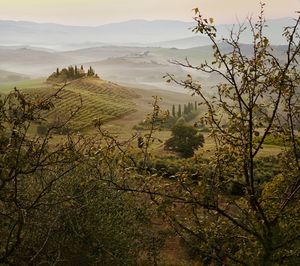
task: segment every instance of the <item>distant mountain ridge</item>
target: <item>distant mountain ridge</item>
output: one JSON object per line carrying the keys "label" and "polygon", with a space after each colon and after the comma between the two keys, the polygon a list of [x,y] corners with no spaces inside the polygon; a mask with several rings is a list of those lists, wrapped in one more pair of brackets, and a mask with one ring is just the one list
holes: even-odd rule
{"label": "distant mountain ridge", "polygon": [[79,26],[71,26],[49,23],[41,23],[18,21],[0,21],[0,45],[32,45],[41,46],[46,45],[49,47],[61,44],[62,45],[78,44],[87,42],[92,43],[97,43],[98,47],[100,42],[104,45],[113,44],[119,44],[155,42],[165,41],[180,38],[184,38],[192,36],[192,33],[188,30],[192,25],[192,23],[178,21],[157,21],[135,20],[118,23],[105,24],[97,27]]}
{"label": "distant mountain ridge", "polygon": [[[148,46],[158,46],[167,48],[171,47],[180,48],[191,48],[197,46],[207,45],[208,41],[206,37],[192,33],[191,29],[195,26],[195,22],[188,22],[169,20],[156,20],[152,21],[142,20],[133,20],[122,22],[106,24],[99,26],[71,26],[52,23],[39,23],[24,21],[14,21],[0,20],[0,45],[24,45],[35,46],[60,50],[69,50],[79,48],[84,48],[109,45]],[[284,44],[284,39],[281,34],[284,26],[292,25],[293,21],[292,18],[284,18],[280,19],[267,20],[268,27],[266,29],[266,33],[270,40],[275,45],[279,45]],[[229,24],[227,25],[217,25],[219,36],[227,36],[229,31],[233,26]],[[241,38],[241,42],[246,43],[251,43],[251,33],[245,32]],[[197,39],[200,43],[197,45]]]}

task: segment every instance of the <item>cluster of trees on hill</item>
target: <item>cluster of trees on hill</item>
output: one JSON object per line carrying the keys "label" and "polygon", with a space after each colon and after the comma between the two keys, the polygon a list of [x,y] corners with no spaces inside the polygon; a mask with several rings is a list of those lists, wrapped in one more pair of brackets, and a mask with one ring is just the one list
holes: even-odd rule
{"label": "cluster of trees on hill", "polygon": [[56,72],[54,72],[48,77],[47,81],[54,82],[64,82],[73,80],[78,79],[84,77],[92,77],[99,78],[98,74],[95,73],[94,69],[90,66],[87,72],[85,70],[83,66],[81,64],[81,67],[79,69],[76,64],[73,68],[73,66],[69,66],[68,68],[64,68],[61,70],[60,71],[58,67],[56,70]]}

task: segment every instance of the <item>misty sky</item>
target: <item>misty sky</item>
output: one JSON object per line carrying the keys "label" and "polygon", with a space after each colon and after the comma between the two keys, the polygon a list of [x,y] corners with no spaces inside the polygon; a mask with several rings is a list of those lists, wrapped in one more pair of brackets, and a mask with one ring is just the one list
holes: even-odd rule
{"label": "misty sky", "polygon": [[[237,21],[237,19],[242,20],[248,15],[257,14],[259,0],[0,0],[0,19],[37,21],[38,22],[53,22],[74,25],[99,25],[107,23],[135,19],[145,19],[149,20],[162,19],[173,19],[178,20],[191,21],[192,13],[192,8],[199,7],[202,12],[205,16],[214,17],[217,23],[232,23]],[[300,0],[266,0],[266,18],[295,17],[295,10],[300,10]]]}

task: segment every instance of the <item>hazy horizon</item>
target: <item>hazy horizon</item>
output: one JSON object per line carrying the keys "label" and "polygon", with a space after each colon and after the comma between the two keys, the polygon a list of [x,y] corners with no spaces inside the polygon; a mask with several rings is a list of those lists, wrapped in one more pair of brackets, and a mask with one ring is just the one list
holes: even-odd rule
{"label": "hazy horizon", "polygon": [[[126,1],[114,0],[89,0],[88,2],[83,0],[46,0],[42,1],[32,0],[24,0],[21,2],[17,0],[0,0],[1,7],[0,12],[0,16],[1,20],[23,21],[30,21],[40,23],[52,23],[77,26],[98,26],[110,23],[116,23],[131,20],[167,20],[192,21],[193,14],[192,9],[198,6],[205,16],[214,17],[217,24],[233,23],[244,20],[245,17],[258,14],[259,8],[259,1],[253,0],[245,2],[237,0],[188,0],[184,1],[164,0],[165,1],[155,0],[150,1],[144,0],[130,0]],[[276,19],[284,17],[294,17],[296,11],[300,9],[300,0],[288,0],[289,4],[282,7],[282,0],[266,0],[265,14],[267,19]]]}
{"label": "hazy horizon", "polygon": [[[0,19],[0,21],[5,21],[21,23],[23,22],[26,23],[47,24],[51,24],[64,26],[73,27],[84,27],[91,28],[113,24],[120,24],[128,22],[137,21],[153,22],[162,21],[167,21],[182,22],[191,23],[195,22],[191,19],[191,20],[170,19],[149,19],[137,18],[135,19],[130,19],[117,21],[113,22],[109,22],[101,24],[93,25],[84,25],[61,23],[49,21],[41,21],[27,20],[7,19]],[[283,16],[281,17],[275,18],[271,18],[267,19],[268,21],[272,20],[289,19],[293,17],[289,16]],[[237,21],[235,21],[231,22],[218,23],[215,25],[227,25],[236,24]]]}

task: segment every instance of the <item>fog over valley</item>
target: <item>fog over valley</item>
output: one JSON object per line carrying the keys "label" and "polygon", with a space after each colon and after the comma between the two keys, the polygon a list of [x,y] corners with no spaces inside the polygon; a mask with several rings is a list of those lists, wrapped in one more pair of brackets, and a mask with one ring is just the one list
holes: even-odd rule
{"label": "fog over valley", "polygon": [[[12,75],[2,74],[0,82],[7,82],[22,79],[26,77],[33,78],[46,77],[58,67],[62,68],[77,64],[87,66],[92,65],[99,74],[105,79],[118,82],[159,85],[168,89],[162,77],[167,73],[173,74],[184,79],[187,73],[185,69],[169,62],[176,60],[183,62],[187,57],[193,64],[199,64],[212,58],[212,51],[208,37],[191,32],[196,23],[190,22],[159,20],[150,21],[142,20],[133,20],[124,22],[107,24],[98,27],[80,26],[69,26],[50,23],[39,23],[20,21],[2,21],[0,23],[0,68],[3,72],[12,72]],[[284,50],[284,38],[276,33],[280,31],[293,20],[289,18],[266,21],[268,25],[266,32],[272,44],[280,56]],[[217,25],[219,40],[220,44],[223,36],[227,36],[233,26],[229,25]],[[244,51],[251,50],[251,34],[246,31],[241,38]],[[203,82],[209,84],[208,76],[203,76]],[[225,52],[226,45],[221,44]]]}

